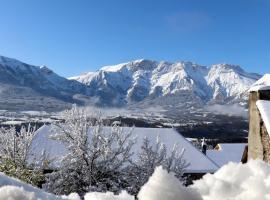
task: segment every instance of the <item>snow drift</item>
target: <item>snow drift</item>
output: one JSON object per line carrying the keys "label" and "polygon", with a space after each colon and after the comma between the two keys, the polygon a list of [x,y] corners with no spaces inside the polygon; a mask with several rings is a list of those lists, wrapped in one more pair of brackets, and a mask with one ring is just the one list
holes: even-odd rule
{"label": "snow drift", "polygon": [[197,191],[192,188],[186,187],[183,186],[176,177],[175,178],[173,174],[170,174],[161,167],[157,167],[155,171],[152,176],[149,180],[141,189],[141,190],[138,195],[139,200],[201,200],[200,195]]}
{"label": "snow drift", "polygon": [[71,194],[68,196],[61,196],[63,197],[56,196],[52,194],[47,193],[44,191],[40,189],[34,187],[28,184],[22,182],[14,178],[9,177],[2,173],[0,173],[0,200],[65,200],[80,200],[79,196],[76,194]]}
{"label": "snow drift", "polygon": [[[160,167],[157,168],[152,176],[146,184],[142,188],[138,196],[139,200],[217,200],[270,200],[270,166],[262,161],[256,160],[252,160],[245,164],[230,163],[224,166],[214,174],[206,174],[201,180],[195,181],[195,183],[189,187],[185,187],[175,178],[173,174],[169,173]],[[79,196],[75,194],[72,194],[67,197],[61,197],[53,195],[9,177],[0,172],[0,199],[17,200],[61,200],[65,199],[74,200],[79,200]],[[85,196],[85,200],[134,200],[134,197],[124,192],[118,195],[115,195],[109,192],[105,193],[98,193],[87,193]]]}
{"label": "snow drift", "polygon": [[270,166],[262,161],[256,160],[252,160],[247,164],[242,164],[230,163],[226,165],[219,170],[213,175],[209,174],[205,175],[202,179],[195,182],[191,187],[199,192],[204,200],[216,200],[214,199],[223,200],[259,200],[270,200]]}
{"label": "snow drift", "polygon": [[114,194],[110,192],[102,193],[95,192],[91,193],[87,193],[84,198],[86,200],[135,200],[135,197],[132,196],[127,193],[127,192],[124,191],[118,195],[114,195]]}

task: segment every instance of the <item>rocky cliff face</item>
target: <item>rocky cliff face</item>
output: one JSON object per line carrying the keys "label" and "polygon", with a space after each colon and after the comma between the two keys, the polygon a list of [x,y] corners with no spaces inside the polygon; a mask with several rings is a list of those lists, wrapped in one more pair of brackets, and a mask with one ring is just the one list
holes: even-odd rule
{"label": "rocky cliff face", "polygon": [[98,97],[101,104],[110,105],[123,105],[146,100],[176,96],[180,98],[182,93],[189,94],[197,97],[203,102],[213,102],[226,103],[234,101],[239,101],[246,100],[247,96],[247,91],[254,82],[258,80],[261,76],[257,74],[248,73],[238,66],[226,64],[219,64],[208,67],[189,62],[180,62],[172,63],[147,60],[137,60],[135,61],[112,66],[103,67],[99,71],[86,73],[76,77],[72,77],[71,80],[76,80],[90,87],[92,92],[91,95]]}

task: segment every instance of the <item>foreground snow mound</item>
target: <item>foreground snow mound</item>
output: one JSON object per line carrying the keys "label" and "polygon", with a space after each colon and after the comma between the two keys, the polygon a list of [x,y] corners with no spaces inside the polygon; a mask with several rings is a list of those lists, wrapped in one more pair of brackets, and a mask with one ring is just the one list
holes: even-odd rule
{"label": "foreground snow mound", "polygon": [[72,194],[66,197],[59,197],[52,194],[47,193],[40,189],[34,187],[28,184],[22,182],[14,178],[9,177],[4,174],[5,173],[0,173],[0,200],[64,200],[62,199],[71,200],[80,200],[77,198],[75,198],[76,194]]}
{"label": "foreground snow mound", "polygon": [[23,187],[9,186],[4,186],[0,188],[0,199],[3,200],[37,200],[38,198],[36,197],[34,192],[28,192],[23,189]]}
{"label": "foreground snow mound", "polygon": [[230,163],[219,170],[213,175],[209,174],[205,175],[201,180],[196,181],[191,187],[199,192],[204,200],[242,200],[270,200],[270,166],[262,161],[256,160],[251,160],[246,164],[242,164]]}
{"label": "foreground snow mound", "polygon": [[[149,180],[141,189],[138,196],[138,200],[270,200],[270,166],[262,161],[256,160],[252,160],[245,164],[230,163],[224,166],[214,174],[207,174],[202,179],[197,181],[190,187],[184,187],[174,176],[174,174],[170,174],[165,170],[160,167],[157,168],[152,176]],[[0,173],[0,200],[64,200],[80,200],[80,197],[76,194],[71,194],[65,197],[58,197],[48,193],[12,178],[8,177],[2,173]],[[85,200],[135,200],[134,197],[124,192],[118,195],[109,192],[103,193],[92,192],[85,195]]]}
{"label": "foreground snow mound", "polygon": [[157,167],[154,173],[147,183],[142,187],[140,193],[139,191],[138,199],[141,200],[201,200],[199,193],[195,190],[191,188],[184,187],[181,183],[173,174],[169,174],[166,170],[162,169],[162,167]]}
{"label": "foreground snow mound", "polygon": [[110,192],[102,193],[95,192],[89,193],[86,194],[84,198],[86,200],[135,200],[135,197],[134,197],[130,195],[126,192],[125,191],[123,192],[118,195],[114,195],[114,194]]}

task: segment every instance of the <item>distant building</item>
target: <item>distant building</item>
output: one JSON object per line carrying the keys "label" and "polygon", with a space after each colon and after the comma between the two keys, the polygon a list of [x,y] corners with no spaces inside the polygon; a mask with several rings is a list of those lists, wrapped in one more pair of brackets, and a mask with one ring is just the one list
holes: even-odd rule
{"label": "distant building", "polygon": [[[177,144],[179,148],[185,148],[184,158],[189,164],[185,171],[188,174],[197,174],[214,173],[219,167],[213,162],[204,154],[194,146],[192,144],[173,128],[148,128],[134,127],[132,134],[137,137],[137,143],[133,147],[134,156],[133,159],[136,159],[142,145],[144,139],[146,136],[153,145],[156,141],[158,136],[160,140],[166,146],[169,152],[173,148],[174,144]],[[60,164],[61,158],[68,153],[67,149],[63,144],[55,140],[49,138],[53,134],[51,131],[53,125],[45,125],[37,130],[37,134],[33,141],[32,147],[33,156],[40,157],[45,149],[45,152],[52,158],[56,158],[54,161],[56,166]],[[124,133],[129,133],[132,128],[130,127],[122,127]],[[103,127],[105,131],[110,131],[110,127]],[[91,136],[91,127],[89,133],[89,139]]]}
{"label": "distant building", "polygon": [[270,163],[270,74],[267,74],[257,81],[249,91],[249,126],[248,147],[248,159],[260,159]]}
{"label": "distant building", "polygon": [[242,162],[243,156],[243,154],[247,145],[246,143],[219,143],[214,149],[208,150],[206,152],[206,156],[209,158],[216,164],[220,167],[221,167],[229,163],[229,162],[233,162],[238,163]]}

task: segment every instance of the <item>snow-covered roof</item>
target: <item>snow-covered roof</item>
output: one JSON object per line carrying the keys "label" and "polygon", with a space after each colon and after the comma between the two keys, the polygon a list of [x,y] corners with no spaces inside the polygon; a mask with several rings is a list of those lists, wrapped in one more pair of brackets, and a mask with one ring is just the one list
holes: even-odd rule
{"label": "snow-covered roof", "polygon": [[270,90],[270,74],[265,74],[263,77],[253,84],[251,88],[250,87],[249,92],[263,90]]}
{"label": "snow-covered roof", "polygon": [[258,100],[256,103],[257,106],[260,112],[262,118],[266,127],[268,134],[270,134],[270,101],[264,100]]}
{"label": "snow-covered roof", "polygon": [[[207,157],[180,134],[175,130],[171,128],[144,128],[134,127],[132,132],[137,138],[137,143],[133,147],[132,151],[135,153],[133,159],[136,159],[141,147],[144,138],[147,137],[153,145],[155,143],[158,136],[161,142],[165,144],[168,150],[171,150],[176,143],[179,147],[185,149],[184,157],[190,165],[187,167],[186,172],[189,173],[202,173],[215,172],[219,167]],[[49,138],[53,133],[50,130],[52,129],[51,125],[45,125],[37,130],[37,134],[33,141],[32,147],[32,151],[36,157],[40,157],[44,149],[48,155],[52,158],[57,158],[54,162],[55,165],[59,165],[61,161],[60,158],[67,154],[67,150],[63,144],[58,141],[53,140]],[[130,127],[123,127],[123,133],[129,133],[131,129]],[[104,127],[104,131],[110,131],[110,127]],[[91,137],[91,127],[88,135]]]}
{"label": "snow-covered roof", "polygon": [[239,163],[241,160],[245,147],[248,144],[244,143],[220,143],[222,144],[218,144],[219,149],[207,150],[206,155],[214,162],[221,167],[224,165],[225,165],[230,162],[234,162]]}

